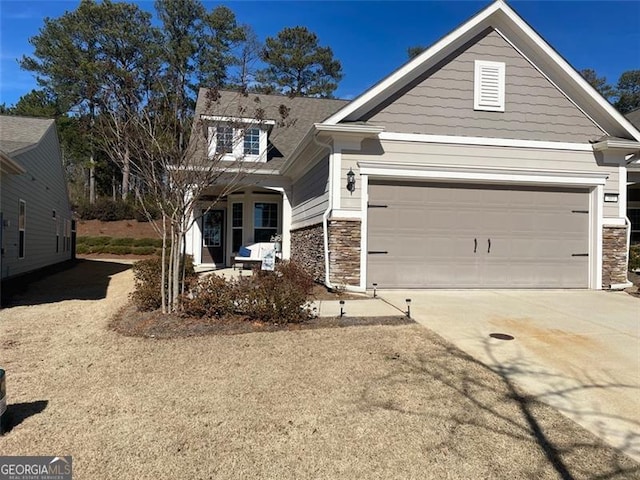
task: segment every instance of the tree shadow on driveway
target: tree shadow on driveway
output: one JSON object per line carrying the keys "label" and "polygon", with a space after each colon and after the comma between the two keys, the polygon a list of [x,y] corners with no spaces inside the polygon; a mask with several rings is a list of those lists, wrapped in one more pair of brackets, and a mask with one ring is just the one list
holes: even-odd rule
{"label": "tree shadow on driveway", "polygon": [[[503,369],[490,368],[432,333],[433,342],[422,351],[398,353],[385,357],[386,361],[395,362],[395,369],[370,383],[362,393],[362,406],[373,410],[382,409],[415,426],[416,431],[423,434],[418,439],[429,456],[446,459],[451,478],[468,478],[472,473],[475,478],[557,478],[564,480],[585,479],[640,478],[640,465],[537,398],[528,394],[514,382],[513,375],[529,368],[525,362],[511,364]],[[638,387],[618,383],[612,380],[610,384],[602,381],[578,387],[625,389]],[[529,370],[527,375],[542,375],[541,381],[559,385],[565,383],[556,374]],[[570,402],[571,391],[558,388],[554,393]],[[631,431],[638,430],[637,421],[626,419]],[[627,440],[630,446],[638,441],[637,435],[630,433]],[[603,425],[612,419],[602,416]]]}
{"label": "tree shadow on driveway", "polygon": [[83,259],[46,269],[3,282],[1,295],[2,299],[2,307],[48,304],[69,300],[99,300],[105,298],[110,281],[112,276],[131,268],[130,264],[108,261],[89,260]]}

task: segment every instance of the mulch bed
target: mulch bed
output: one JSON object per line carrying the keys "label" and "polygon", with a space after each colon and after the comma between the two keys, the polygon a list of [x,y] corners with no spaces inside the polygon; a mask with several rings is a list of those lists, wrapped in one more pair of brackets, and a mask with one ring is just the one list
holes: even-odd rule
{"label": "mulch bed", "polygon": [[416,323],[411,319],[403,316],[368,317],[319,317],[299,323],[277,324],[249,320],[241,316],[230,316],[220,319],[184,317],[179,315],[164,315],[158,311],[148,312],[139,312],[133,304],[129,302],[115,317],[110,324],[111,328],[117,332],[126,336],[169,339],[174,338],[210,335],[233,335],[249,333],[308,330],[313,329],[381,325],[404,325]]}

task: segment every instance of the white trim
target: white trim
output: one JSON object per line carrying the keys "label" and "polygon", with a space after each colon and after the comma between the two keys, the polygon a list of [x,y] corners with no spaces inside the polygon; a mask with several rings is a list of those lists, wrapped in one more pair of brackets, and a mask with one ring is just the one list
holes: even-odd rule
{"label": "white trim", "polygon": [[[363,216],[361,211],[357,210],[347,210],[333,209],[329,218],[330,220],[341,219],[352,219],[350,220],[356,219],[361,220]],[[364,185],[360,187],[364,189]]]}
{"label": "white trim", "polygon": [[208,120],[221,122],[232,123],[230,122],[260,125],[275,125],[275,120],[268,119],[262,120],[257,119],[253,118],[243,117],[221,116],[217,115],[207,115],[203,114],[199,117],[203,120]]}
{"label": "white trim", "polygon": [[594,151],[615,150],[626,153],[631,154],[636,153],[640,151],[640,142],[625,139],[615,138],[608,138],[591,145]]}
{"label": "white trim", "polygon": [[12,158],[4,151],[0,150],[0,171],[7,174],[21,174],[26,173],[27,170],[18,162]]}
{"label": "white trim", "polygon": [[602,290],[602,285],[603,251],[602,245],[603,239],[603,199],[604,185],[598,185],[591,191],[590,196],[589,221],[590,250],[589,255],[590,260],[589,289]]}
{"label": "white trim", "polygon": [[603,226],[624,226],[626,225],[626,221],[624,217],[623,218],[607,217],[603,217]]}
{"label": "white trim", "polygon": [[360,264],[360,288],[366,291],[367,267],[368,256],[367,252],[368,244],[368,202],[369,194],[368,196],[369,176],[365,174],[361,174],[361,215],[362,219],[361,224],[361,241]]}
{"label": "white trim", "polygon": [[[17,220],[18,231],[18,235],[17,254],[18,260],[26,259],[26,240],[27,218],[27,204],[26,200],[19,198],[18,221]],[[22,229],[20,225],[22,205],[24,205],[24,213],[23,224]],[[22,246],[20,241],[20,232],[23,232],[22,238]],[[20,251],[21,245],[22,247],[22,256],[20,256]]]}
{"label": "white trim", "polygon": [[506,65],[504,62],[500,62],[481,60],[474,60],[474,110],[505,112],[505,87]]}
{"label": "white trim", "polygon": [[514,169],[507,169],[488,167],[479,168],[473,167],[454,167],[446,165],[396,164],[392,166],[382,162],[358,162],[360,173],[382,177],[391,177],[401,179],[426,179],[446,181],[458,181],[476,183],[501,183],[549,185],[568,185],[585,186],[604,185],[608,175],[603,173],[585,172],[553,171],[541,170],[537,171]]}
{"label": "white trim", "polygon": [[592,145],[587,143],[552,142],[546,141],[523,140],[481,137],[449,136],[441,135],[419,134],[412,134],[388,132],[379,133],[379,140],[397,141],[435,143],[468,145],[491,146],[523,148],[530,148],[560,150],[583,151],[593,151]]}

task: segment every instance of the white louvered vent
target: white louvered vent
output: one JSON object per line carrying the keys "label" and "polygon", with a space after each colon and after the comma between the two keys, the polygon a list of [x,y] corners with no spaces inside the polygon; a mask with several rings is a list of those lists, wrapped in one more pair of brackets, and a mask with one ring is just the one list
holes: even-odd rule
{"label": "white louvered vent", "polygon": [[505,111],[505,64],[501,62],[481,61],[476,59],[475,63],[474,94],[474,110],[497,111]]}

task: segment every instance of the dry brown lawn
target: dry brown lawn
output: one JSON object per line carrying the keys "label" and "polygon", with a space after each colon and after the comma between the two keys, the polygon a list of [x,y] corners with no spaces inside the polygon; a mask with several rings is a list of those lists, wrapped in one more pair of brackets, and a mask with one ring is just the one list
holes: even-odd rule
{"label": "dry brown lawn", "polygon": [[7,370],[7,388],[13,427],[0,441],[1,455],[73,455],[75,479],[225,479],[229,478],[330,479],[569,479],[640,478],[639,464],[612,449],[551,408],[531,401],[511,384],[420,326],[375,326],[160,340],[125,337],[107,328],[110,319],[125,302],[132,283],[131,272],[114,263],[84,261],[77,267],[33,285],[14,307],[0,311],[0,365]]}

